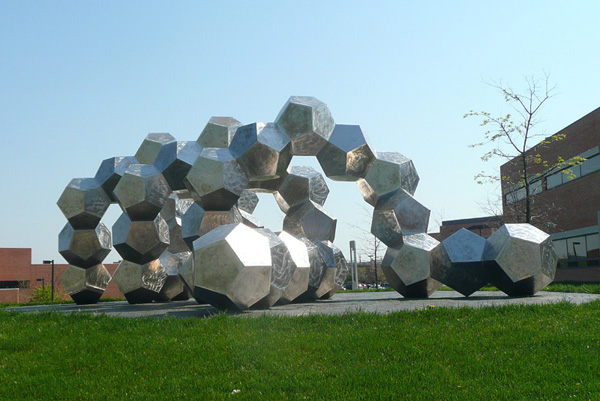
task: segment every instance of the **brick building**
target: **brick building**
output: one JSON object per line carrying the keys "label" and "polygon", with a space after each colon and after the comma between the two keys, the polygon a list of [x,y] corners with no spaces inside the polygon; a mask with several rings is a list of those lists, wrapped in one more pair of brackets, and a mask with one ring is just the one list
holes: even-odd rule
{"label": "brick building", "polygon": [[483,217],[462,219],[442,221],[439,234],[438,232],[429,234],[439,241],[443,241],[444,240],[459,230],[464,228],[484,238],[487,238],[493,234],[503,223],[503,216],[487,216]]}
{"label": "brick building", "polygon": [[[51,270],[51,266],[46,264],[32,264],[32,252],[31,248],[0,248],[0,303],[24,303],[30,300],[35,288],[45,286],[51,286],[52,281]],[[55,286],[55,295],[57,294],[64,299],[70,299],[60,282],[63,272],[67,269],[68,264],[55,264],[54,282]],[[111,282],[102,297],[105,298],[123,298],[123,296],[114,282]],[[113,274],[119,264],[104,264],[111,275]]]}
{"label": "brick building", "polygon": [[[585,158],[584,162],[578,165],[547,168],[540,164],[531,164],[529,170],[529,179],[532,209],[532,224],[551,234],[559,259],[559,270],[557,274],[557,281],[571,280],[584,281],[600,281],[600,240],[599,229],[600,195],[600,107],[557,133],[564,135],[564,139],[546,144],[539,144],[528,150],[527,155],[540,155],[552,165],[560,158],[567,160],[577,157]],[[525,190],[520,184],[510,185],[510,182],[518,182],[522,172],[519,159],[514,159],[501,166],[501,176],[510,178],[502,183],[504,220],[508,223],[523,221],[524,216]]]}

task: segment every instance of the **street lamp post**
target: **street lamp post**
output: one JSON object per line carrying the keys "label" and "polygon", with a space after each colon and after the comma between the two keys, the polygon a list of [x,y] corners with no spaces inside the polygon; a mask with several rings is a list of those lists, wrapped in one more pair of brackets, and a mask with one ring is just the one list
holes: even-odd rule
{"label": "street lamp post", "polygon": [[50,260],[43,260],[43,264],[51,264],[51,302],[54,302],[54,259]]}

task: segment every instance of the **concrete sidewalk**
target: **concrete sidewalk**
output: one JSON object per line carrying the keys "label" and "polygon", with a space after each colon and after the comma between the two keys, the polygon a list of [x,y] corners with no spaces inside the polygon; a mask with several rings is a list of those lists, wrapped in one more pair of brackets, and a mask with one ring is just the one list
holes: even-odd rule
{"label": "concrete sidewalk", "polygon": [[[244,311],[235,315],[253,317],[265,315],[278,316],[299,316],[313,314],[341,314],[358,311],[383,314],[391,312],[417,310],[433,306],[454,308],[465,307],[473,308],[517,304],[529,305],[554,303],[564,301],[576,304],[589,302],[600,299],[600,295],[594,294],[563,293],[555,292],[540,292],[532,297],[509,297],[499,291],[480,291],[467,298],[454,291],[437,291],[429,299],[406,299],[394,291],[384,292],[339,292],[330,299],[301,304],[292,304],[274,307],[268,310]],[[144,317],[148,316],[159,317],[207,317],[220,312],[210,305],[200,305],[192,301],[130,305],[125,302],[110,302],[80,306],[72,304],[14,307],[2,309],[8,311],[14,311],[27,313],[46,312],[107,314],[111,316],[130,317]]]}

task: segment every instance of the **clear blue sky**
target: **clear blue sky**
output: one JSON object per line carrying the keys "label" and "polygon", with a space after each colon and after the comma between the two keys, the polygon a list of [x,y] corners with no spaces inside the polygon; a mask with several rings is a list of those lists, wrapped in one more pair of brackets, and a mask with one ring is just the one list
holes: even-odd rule
{"label": "clear blue sky", "polygon": [[[476,202],[494,189],[477,186],[472,177],[487,166],[478,159],[483,150],[466,147],[480,140],[482,132],[476,121],[461,118],[470,109],[504,112],[502,98],[482,81],[503,80],[519,88],[525,75],[548,73],[560,92],[544,109],[542,129],[549,135],[599,107],[599,2],[505,1],[486,2],[408,1],[373,2],[329,1],[173,2],[169,1],[43,2],[2,0],[0,6],[0,175],[2,185],[0,247],[32,247],[34,263],[49,257],[64,262],[57,250],[57,236],[66,222],[55,202],[71,178],[93,176],[102,159],[119,155],[133,155],[148,132],[169,132],[180,140],[195,140],[211,116],[232,116],[245,123],[273,120],[290,95],[313,95],[328,104],[337,123],[360,124],[377,150],[397,151],[413,159],[422,180],[415,197],[432,210],[431,230],[437,231],[436,218],[453,219],[483,215]],[[361,237],[351,226],[359,223],[368,230],[370,222],[362,214],[363,202],[354,183],[330,183],[331,194],[324,208],[339,219],[336,243],[346,252],[348,240]],[[276,204],[262,195],[259,216],[271,229],[280,230],[281,213],[267,213]],[[120,212],[114,204],[105,219],[110,228]],[[105,261],[121,259],[114,253]],[[300,157],[293,164],[308,162]]]}

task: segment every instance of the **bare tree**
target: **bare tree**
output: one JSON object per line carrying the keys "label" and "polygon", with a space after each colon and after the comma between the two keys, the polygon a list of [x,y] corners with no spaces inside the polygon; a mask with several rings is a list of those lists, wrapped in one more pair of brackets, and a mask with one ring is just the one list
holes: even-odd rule
{"label": "bare tree", "polygon": [[361,237],[357,242],[357,251],[369,259],[373,264],[374,281],[376,285],[378,281],[377,270],[378,272],[378,258],[382,258],[387,248],[377,237],[372,234],[370,230],[371,226],[372,215],[370,210],[363,204],[359,205],[361,211],[360,214],[360,222],[357,224],[350,225],[360,231]]}
{"label": "bare tree", "polygon": [[[525,78],[527,88],[522,92],[516,92],[511,86],[500,83],[488,83],[502,94],[506,103],[515,111],[516,115],[509,114],[494,117],[490,112],[482,111],[477,112],[472,110],[463,117],[478,117],[482,119],[480,126],[485,127],[484,141],[469,146],[472,147],[486,146],[492,149],[484,153],[481,159],[487,161],[496,158],[508,160],[517,159],[520,166],[520,174],[516,177],[501,176],[495,172],[491,174],[483,171],[475,176],[475,180],[480,184],[487,182],[494,183],[502,182],[506,185],[524,188],[524,202],[512,202],[509,207],[515,209],[511,211],[517,216],[523,216],[519,220],[528,223],[532,223],[532,212],[534,204],[533,192],[531,186],[533,177],[540,174],[532,174],[531,170],[532,166],[540,165],[549,170],[554,169],[558,170],[568,165],[572,166],[580,163],[585,160],[578,157],[566,160],[560,157],[555,161],[546,160],[539,153],[535,154],[527,151],[532,147],[532,139],[544,135],[538,132],[539,114],[546,102],[554,96],[555,87],[549,85],[549,78],[547,74],[542,82],[532,77]],[[564,139],[565,134],[556,134],[542,140],[537,146],[540,147]],[[498,202],[488,199],[485,206],[495,213],[499,211]],[[570,176],[574,173],[570,169],[566,169],[562,172]]]}

